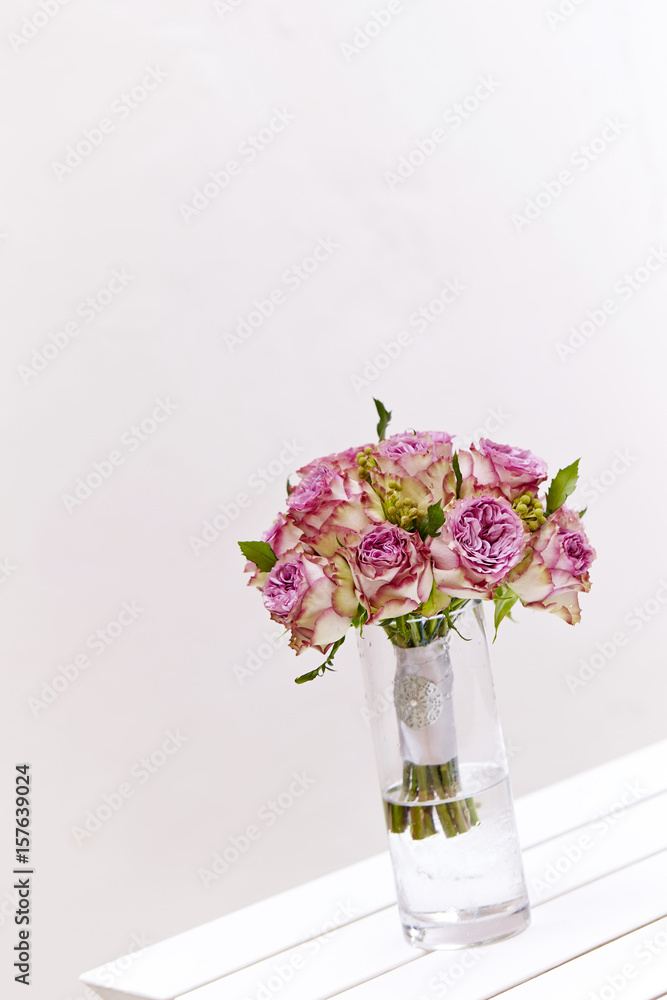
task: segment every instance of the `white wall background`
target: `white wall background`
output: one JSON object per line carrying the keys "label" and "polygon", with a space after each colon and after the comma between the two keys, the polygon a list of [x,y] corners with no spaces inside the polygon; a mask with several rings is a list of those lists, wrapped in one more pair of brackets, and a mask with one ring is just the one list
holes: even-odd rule
{"label": "white wall background", "polygon": [[[553,471],[582,455],[580,501],[599,557],[580,627],[524,611],[492,651],[515,790],[519,794],[664,737],[667,564],[661,512],[666,488],[664,391],[667,261],[656,255],[630,295],[626,281],[667,239],[666,18],[659,0],[517,0],[513,4],[394,0],[392,21],[363,47],[357,29],[387,2],[125,0],[113,3],[4,0],[1,17],[4,142],[0,254],[5,319],[0,389],[3,410],[0,609],[4,673],[0,847],[0,980],[6,997],[24,995],[12,981],[13,765],[27,759],[34,775],[34,1000],[70,1000],[87,995],[76,976],[86,969],[384,848],[384,834],[354,645],[340,651],[337,674],[299,689],[291,678],[317,663],[280,648],[248,678],[234,673],[277,629],[244,582],[236,539],[257,537],[283,502],[285,476],[303,460],[374,437],[373,394],[394,409],[393,429],[435,427],[466,435],[480,431],[545,455]],[[205,889],[198,872],[254,822],[263,835],[228,871]],[[315,784],[271,827],[257,815],[304,770]],[[276,288],[285,298],[248,339],[230,349],[227,334]],[[249,500],[240,515],[195,555],[191,539],[242,492]],[[124,783],[133,793],[95,834],[77,841],[76,828]],[[447,280],[466,288],[422,333],[409,317],[437,296]],[[116,619],[124,601],[144,609],[100,654],[87,644],[90,636]],[[610,298],[617,310],[566,356],[556,347]],[[64,500],[113,451],[123,462],[79,505]],[[80,305],[124,269],[132,278],[90,323]],[[231,159],[239,171],[197,214],[182,209]],[[251,162],[241,144],[271,123],[276,108],[292,119]],[[148,780],[136,764],[160,748],[169,730],[188,738]],[[286,275],[322,240],[336,247],[299,288]],[[428,138],[435,128],[443,141],[401,182],[387,177]],[[54,166],[106,117],[104,139],[69,170]],[[143,443],[127,431],[150,416],[158,400],[170,400],[174,410]],[[412,341],[385,370],[375,372],[373,358],[405,330]],[[132,108],[121,103],[151,68],[161,82]],[[75,320],[80,331],[41,364],[38,353]],[[53,681],[86,652],[90,663],[72,682]],[[571,691],[567,681],[585,662],[593,679]],[[261,492],[257,473],[271,462],[276,481]],[[530,224],[515,218],[541,193]],[[487,79],[487,100],[474,102],[480,79]],[[571,180],[559,194],[554,180],[566,169]]]}

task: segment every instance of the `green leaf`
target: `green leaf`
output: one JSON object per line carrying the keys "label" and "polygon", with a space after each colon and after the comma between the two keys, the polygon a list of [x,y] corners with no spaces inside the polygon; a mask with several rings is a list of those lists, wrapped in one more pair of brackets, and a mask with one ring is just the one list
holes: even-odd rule
{"label": "green leaf", "polygon": [[503,619],[509,615],[511,619],[510,613],[519,598],[507,585],[497,588],[493,599],[495,607],[494,612],[494,620],[495,632],[493,642],[496,640],[499,627]]}
{"label": "green leaf", "polygon": [[418,530],[423,540],[428,536],[436,537],[440,534],[439,530],[442,526],[445,519],[444,512],[440,500],[429,506],[426,514],[419,523]]}
{"label": "green leaf", "polygon": [[245,541],[238,543],[243,554],[249,561],[254,563],[261,572],[269,572],[278,560],[269,543],[262,541]]}
{"label": "green leaf", "polygon": [[377,425],[378,438],[380,441],[384,439],[387,427],[390,421],[393,412],[387,410],[382,402],[375,398],[373,399],[380,419]]}
{"label": "green leaf", "polygon": [[425,617],[430,617],[439,613],[449,603],[451,603],[448,597],[438,590],[437,583],[434,579],[429,597],[418,609],[419,614]]}
{"label": "green leaf", "polygon": [[582,510],[578,512],[578,515],[581,519],[584,516],[587,510],[587,507]]}
{"label": "green leaf", "polygon": [[456,499],[459,499],[460,495],[460,490],[462,482],[462,475],[460,469],[459,461],[457,452],[454,452],[452,461],[452,465],[454,470],[456,481]]}
{"label": "green leaf", "polygon": [[547,494],[547,515],[552,514],[562,506],[567,498],[572,494],[577,485],[579,458],[569,466],[559,471],[552,481]]}
{"label": "green leaf", "polygon": [[327,670],[334,672],[336,671],[331,666],[336,652],[345,640],[345,635],[334,642],[326,659],[319,667],[300,676],[295,679],[295,683],[302,684],[313,680],[319,676],[323,676]]}
{"label": "green leaf", "polygon": [[357,627],[361,629],[363,625],[367,621],[368,617],[368,613],[366,609],[359,603],[357,611],[357,615],[351,619],[351,623],[353,627]]}
{"label": "green leaf", "polygon": [[323,665],[309,672],[303,674],[295,679],[295,684],[302,684],[313,680],[322,675],[329,668]]}

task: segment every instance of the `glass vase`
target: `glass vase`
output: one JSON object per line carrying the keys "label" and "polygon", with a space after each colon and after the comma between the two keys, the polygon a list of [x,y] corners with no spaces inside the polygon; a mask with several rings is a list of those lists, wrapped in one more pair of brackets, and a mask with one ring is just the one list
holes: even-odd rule
{"label": "glass vase", "polygon": [[393,621],[392,626],[364,626],[359,642],[367,699],[367,716],[372,729],[400,914],[406,939],[417,947],[429,950],[484,944],[516,934],[529,925],[530,914],[503,739],[497,709],[481,602],[470,600],[453,614],[424,618],[412,614]]}

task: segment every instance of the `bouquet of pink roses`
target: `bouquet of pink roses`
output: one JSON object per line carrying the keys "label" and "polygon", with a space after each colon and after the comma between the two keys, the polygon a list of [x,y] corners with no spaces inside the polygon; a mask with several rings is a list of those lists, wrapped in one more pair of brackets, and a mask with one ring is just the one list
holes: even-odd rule
{"label": "bouquet of pink roses", "polygon": [[[299,470],[299,484],[288,488],[287,507],[259,542],[240,542],[251,584],[259,589],[270,616],[291,632],[290,646],[298,653],[312,647],[327,655],[322,665],[296,678],[299,684],[331,671],[333,659],[351,626],[380,624],[397,650],[394,701],[399,722],[404,771],[398,802],[388,802],[387,821],[391,833],[407,830],[416,841],[435,834],[432,801],[446,837],[463,833],[479,823],[474,800],[460,796],[459,768],[453,720],[442,716],[437,728],[409,719],[429,681],[411,675],[401,652],[445,640],[431,650],[442,650],[469,600],[493,600],[495,630],[517,602],[556,614],[572,625],[580,620],[578,593],[590,590],[589,569],[595,557],[578,513],[563,506],[577,482],[578,461],[557,473],[545,493],[546,463],[530,452],[482,439],[478,446],[455,450],[450,435],[442,432],[408,432],[384,438],[390,414],[377,399],[379,444],[358,446],[314,461]],[[443,657],[438,681],[444,700],[452,693]]]}
{"label": "bouquet of pink roses", "polygon": [[[289,489],[286,508],[259,542],[240,542],[251,584],[259,588],[270,616],[291,632],[290,646],[299,653],[311,646],[329,655],[320,667],[296,679],[299,684],[327,671],[350,626],[379,623],[397,646],[424,645],[455,625],[456,612],[470,598],[494,601],[496,628],[517,602],[556,614],[572,625],[580,620],[578,593],[590,590],[589,569],[595,557],[578,513],[563,506],[578,481],[578,461],[557,473],[545,494],[540,490],[547,477],[547,464],[531,452],[481,439],[478,446],[455,450],[450,435],[442,432],[408,432],[384,438],[391,413],[377,400],[379,441],[317,459],[299,470],[299,484]],[[418,622],[431,618],[433,628]]]}

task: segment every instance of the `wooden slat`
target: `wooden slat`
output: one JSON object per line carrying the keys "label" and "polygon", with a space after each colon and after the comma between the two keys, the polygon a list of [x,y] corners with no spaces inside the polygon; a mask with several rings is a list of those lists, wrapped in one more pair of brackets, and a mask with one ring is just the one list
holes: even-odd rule
{"label": "wooden slat", "polygon": [[[148,1000],[167,1000],[310,940],[334,920],[341,925],[379,911],[392,904],[396,896],[387,852],[363,861],[152,946],[128,957],[126,970],[115,977],[112,989],[107,988],[109,968],[104,966],[80,977],[107,1000],[131,1000],[132,996]],[[569,836],[557,843],[557,835],[590,822],[625,799],[639,801],[667,787],[667,740],[517,800],[517,819],[523,848],[549,840],[555,853],[547,846],[541,856],[544,866],[560,857],[559,852],[573,842]],[[638,805],[633,804],[627,811],[623,824]]]}
{"label": "wooden slat", "polygon": [[589,952],[553,970],[499,995],[498,1000],[586,1000],[618,997],[623,1000],[652,1000],[667,994],[667,917],[626,935],[600,948]]}
{"label": "wooden slat", "polygon": [[515,806],[522,845],[528,847],[589,822],[601,814],[606,814],[618,803],[636,796],[638,801],[667,789],[667,739],[524,796],[516,800]]}

